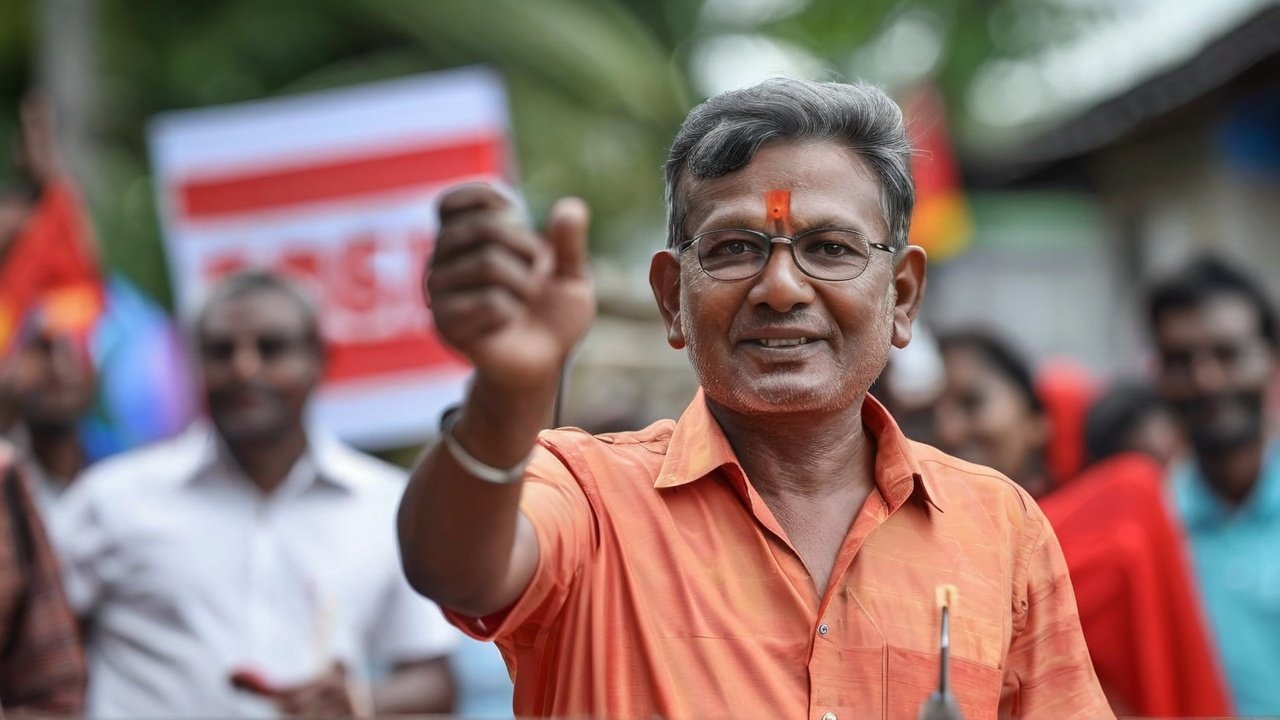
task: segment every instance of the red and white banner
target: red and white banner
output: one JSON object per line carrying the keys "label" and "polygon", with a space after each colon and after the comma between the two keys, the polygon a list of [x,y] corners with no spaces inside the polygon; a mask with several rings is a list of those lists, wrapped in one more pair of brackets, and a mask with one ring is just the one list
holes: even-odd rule
{"label": "red and white banner", "polygon": [[212,280],[248,266],[272,266],[292,276],[314,292],[331,355],[326,381],[314,403],[316,418],[347,441],[370,448],[416,441],[433,431],[440,409],[460,398],[468,367],[439,343],[420,295],[421,271],[434,243],[437,195],[448,186],[475,179],[510,186],[513,173],[504,87],[499,77],[487,69],[469,68],[326,92],[159,116],[148,128],[175,299],[183,316],[189,318]]}

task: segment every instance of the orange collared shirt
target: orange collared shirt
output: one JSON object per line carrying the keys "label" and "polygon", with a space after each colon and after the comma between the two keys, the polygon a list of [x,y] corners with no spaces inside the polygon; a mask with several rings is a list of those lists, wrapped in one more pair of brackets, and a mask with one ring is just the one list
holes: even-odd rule
{"label": "orange collared shirt", "polygon": [[960,597],[951,619],[951,684],[966,717],[1114,718],[1096,680],[1083,639],[1065,563],[1052,531],[1031,497],[1003,476],[906,439],[880,403],[867,398],[862,421],[876,439],[875,487],[848,530],[825,593],[820,596],[778,522],[749,482],[700,393],[678,422],[663,421],[637,432],[594,436],[572,429],[543,432],[520,503],[539,540],[539,563],[529,587],[508,611],[479,620],[448,612],[452,620],[474,637],[496,640],[515,677],[515,713],[530,716],[621,718],[804,718],[814,719],[913,718],[938,681],[939,631],[934,588],[943,582],[957,585]]}

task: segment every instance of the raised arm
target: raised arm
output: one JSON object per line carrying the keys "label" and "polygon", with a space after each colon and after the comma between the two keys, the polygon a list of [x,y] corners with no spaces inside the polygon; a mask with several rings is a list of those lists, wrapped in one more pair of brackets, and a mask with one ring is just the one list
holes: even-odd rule
{"label": "raised arm", "polygon": [[[472,184],[445,195],[440,204],[441,227],[424,286],[439,335],[475,367],[474,380],[451,432],[464,454],[494,469],[518,467],[531,453],[538,432],[549,424],[561,370],[570,351],[584,334],[594,317],[595,301],[586,261],[587,207],[578,199],[561,200],[552,208],[545,239],[526,227],[512,203],[491,187]],[[510,606],[528,585],[537,566],[538,548],[531,524],[517,511],[522,483],[498,484],[474,477],[440,441],[430,447],[413,471],[399,511],[398,526],[402,558],[407,577],[415,589],[448,608],[479,618]]]}

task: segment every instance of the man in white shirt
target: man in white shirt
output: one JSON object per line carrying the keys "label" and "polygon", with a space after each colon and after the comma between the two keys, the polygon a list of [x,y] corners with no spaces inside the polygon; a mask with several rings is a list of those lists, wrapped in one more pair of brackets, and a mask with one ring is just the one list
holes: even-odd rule
{"label": "man in white shirt", "polygon": [[88,717],[264,716],[279,713],[317,717],[450,711],[454,692],[446,657],[457,639],[435,606],[414,595],[401,574],[393,531],[395,510],[404,482],[403,473],[304,425],[306,400],[322,376],[323,355],[314,309],[286,282],[265,272],[236,275],[214,288],[196,323],[200,368],[212,425],[198,425],[177,439],[103,461],[78,481],[55,512],[55,526],[70,604],[86,622],[90,677]]}

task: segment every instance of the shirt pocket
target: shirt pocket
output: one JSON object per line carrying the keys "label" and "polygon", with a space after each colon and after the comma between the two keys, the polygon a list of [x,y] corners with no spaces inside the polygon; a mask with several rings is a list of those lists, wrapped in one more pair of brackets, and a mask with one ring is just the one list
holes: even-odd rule
{"label": "shirt pocket", "polygon": [[[939,657],[937,653],[928,653],[894,647],[888,649],[887,674],[888,718],[915,717],[922,703],[938,688],[939,674]],[[997,668],[970,659],[951,655],[950,660],[950,689],[966,718],[993,718],[997,716],[1002,689],[1003,673]]]}

